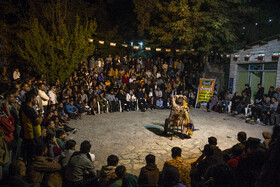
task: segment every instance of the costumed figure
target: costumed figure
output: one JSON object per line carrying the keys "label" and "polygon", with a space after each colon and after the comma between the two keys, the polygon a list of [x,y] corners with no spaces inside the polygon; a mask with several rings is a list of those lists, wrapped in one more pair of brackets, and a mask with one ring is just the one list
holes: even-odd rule
{"label": "costumed figure", "polygon": [[183,127],[182,134],[182,138],[187,132],[189,136],[190,135],[193,135],[193,131],[192,133],[193,128],[194,128],[188,113],[189,111],[189,109],[187,101],[187,97],[182,95],[175,95],[172,99],[172,106],[171,111],[169,117],[165,120],[164,133],[165,134],[167,134],[169,127],[170,126],[177,126],[181,123],[183,123],[182,126]]}

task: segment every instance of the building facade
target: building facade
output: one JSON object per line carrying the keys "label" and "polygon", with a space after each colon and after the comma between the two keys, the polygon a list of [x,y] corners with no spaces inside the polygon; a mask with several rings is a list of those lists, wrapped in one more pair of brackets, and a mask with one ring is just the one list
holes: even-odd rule
{"label": "building facade", "polygon": [[280,87],[280,39],[280,35],[278,35],[246,46],[232,54],[231,55],[230,66],[229,85],[229,89],[234,93],[237,91],[240,95],[245,86],[245,84],[249,84],[252,90],[251,94],[254,96],[258,89],[257,84],[260,83],[264,88],[264,92],[267,93],[270,86]]}

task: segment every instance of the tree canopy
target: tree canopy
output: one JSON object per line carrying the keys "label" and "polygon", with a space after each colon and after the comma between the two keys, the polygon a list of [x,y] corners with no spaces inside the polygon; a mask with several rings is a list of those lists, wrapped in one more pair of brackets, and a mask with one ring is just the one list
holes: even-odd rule
{"label": "tree canopy", "polygon": [[67,0],[60,0],[55,2],[53,1],[47,4],[43,10],[45,17],[44,17],[47,21],[44,25],[39,22],[38,18],[34,17],[30,25],[26,27],[26,31],[20,32],[17,35],[20,42],[16,46],[18,53],[23,59],[27,61],[28,65],[32,67],[32,71],[38,74],[44,74],[49,81],[53,83],[58,79],[64,81],[74,70],[77,65],[81,60],[85,59],[94,52],[95,47],[89,40],[97,33],[95,33],[97,26],[96,22],[91,20],[85,19],[82,24],[79,16],[76,16],[75,21],[71,21],[72,25],[67,22],[68,17],[67,12]]}

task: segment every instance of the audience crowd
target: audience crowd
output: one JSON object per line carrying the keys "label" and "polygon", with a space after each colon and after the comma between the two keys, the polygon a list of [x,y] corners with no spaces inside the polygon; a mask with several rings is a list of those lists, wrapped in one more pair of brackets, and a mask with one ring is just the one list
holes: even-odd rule
{"label": "audience crowd", "polygon": [[[280,90],[271,88],[267,95],[263,94],[263,89],[259,84],[259,90],[255,97],[255,104],[251,104],[252,118],[265,124],[271,124],[275,125],[273,133],[267,132],[263,133],[265,141],[251,137],[247,139],[245,131],[238,133],[238,139],[240,143],[227,150],[221,151],[217,145],[217,138],[209,137],[209,144],[205,145],[201,156],[190,166],[181,156],[182,149],[174,146],[171,151],[172,159],[165,162],[162,172],[157,168],[155,155],[150,154],[145,157],[146,165],[142,168],[138,177],[128,173],[125,166],[118,166],[119,159],[115,154],[107,157],[107,164],[99,170],[94,167],[95,157],[91,152],[91,143],[86,140],[81,143],[80,150],[76,151],[76,140],[67,140],[67,134],[76,132],[77,130],[69,126],[69,120],[80,120],[84,114],[93,115],[111,112],[125,112],[139,110],[144,112],[148,109],[169,109],[171,105],[171,98],[178,94],[187,96],[189,105],[195,106],[196,91],[193,86],[197,84],[198,78],[194,76],[194,72],[200,71],[204,67],[185,60],[173,59],[166,60],[162,58],[142,60],[142,58],[114,57],[110,55],[105,58],[93,58],[79,62],[75,72],[63,84],[58,79],[52,86],[47,82],[43,74],[38,78],[22,75],[17,67],[10,78],[4,65],[0,77],[0,108],[1,123],[0,128],[0,172],[1,186],[109,186],[113,187],[126,186],[200,186],[268,186],[277,186],[279,172],[269,173],[273,171],[277,171],[278,165],[273,164],[279,153],[279,134],[280,136],[278,102],[280,98]],[[236,92],[233,97],[228,90],[225,94],[216,92],[208,103],[208,109],[223,112],[227,111],[230,105],[235,114],[241,113],[250,103],[251,91],[247,84],[241,98]]]}

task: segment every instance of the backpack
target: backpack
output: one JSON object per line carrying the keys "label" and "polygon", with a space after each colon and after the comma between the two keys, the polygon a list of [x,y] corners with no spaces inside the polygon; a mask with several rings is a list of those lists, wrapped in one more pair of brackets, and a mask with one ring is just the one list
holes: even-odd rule
{"label": "backpack", "polygon": [[14,137],[13,133],[15,129],[14,124],[14,120],[12,116],[10,114],[9,118],[4,116],[3,115],[0,119],[0,129],[5,133],[6,137],[5,136],[6,142],[9,142],[14,139]]}
{"label": "backpack", "polygon": [[5,134],[0,128],[0,166],[2,166],[9,162],[10,158],[9,153],[5,139]]}
{"label": "backpack", "polygon": [[2,107],[0,109],[0,129],[4,132],[6,137],[5,138],[7,143],[12,140],[13,140],[14,136],[13,133],[15,129],[14,124],[15,122],[13,116],[10,114],[8,117],[6,110],[7,112],[7,108],[2,104]]}

